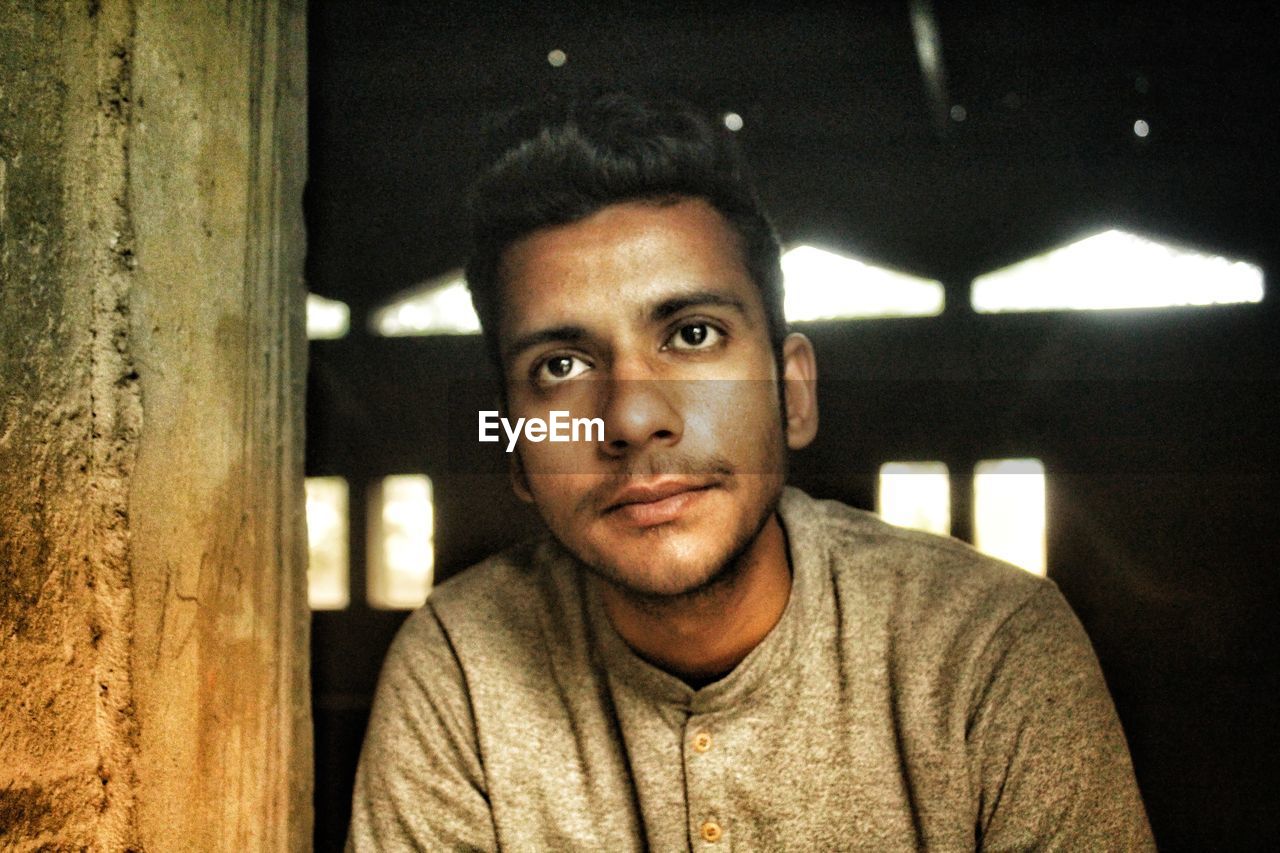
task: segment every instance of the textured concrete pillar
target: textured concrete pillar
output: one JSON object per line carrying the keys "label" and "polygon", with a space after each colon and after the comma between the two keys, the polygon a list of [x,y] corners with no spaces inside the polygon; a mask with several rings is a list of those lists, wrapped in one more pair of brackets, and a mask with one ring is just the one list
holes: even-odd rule
{"label": "textured concrete pillar", "polygon": [[311,775],[302,483],[302,401],[305,355],[301,194],[305,173],[305,10],[302,0],[227,0],[214,3],[149,0],[0,0],[0,584],[0,849],[280,850],[309,848]]}

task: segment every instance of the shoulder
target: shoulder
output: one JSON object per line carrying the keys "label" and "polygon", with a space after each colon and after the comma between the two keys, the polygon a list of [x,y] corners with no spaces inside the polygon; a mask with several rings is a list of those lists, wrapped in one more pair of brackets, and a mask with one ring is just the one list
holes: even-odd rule
{"label": "shoulder", "polygon": [[1089,639],[1054,582],[983,554],[957,540],[895,527],[870,514],[830,501],[807,500],[810,523],[809,546],[819,554],[830,580],[838,643],[847,656],[884,670],[901,705],[958,732],[966,731],[983,707],[1000,706],[1015,720],[1037,719],[1043,706],[1078,708],[1082,718],[1105,719],[1109,701]]}
{"label": "shoulder", "polygon": [[433,590],[427,605],[445,625],[458,625],[471,622],[506,621],[532,611],[538,603],[545,604],[554,587],[549,576],[552,548],[547,537],[536,537],[498,553],[462,571]]}
{"label": "shoulder", "polygon": [[1051,581],[986,555],[959,540],[894,526],[874,515],[831,500],[815,500],[799,493],[791,497],[791,515],[801,520],[803,531],[800,546],[819,553],[841,607],[864,615],[864,627],[875,625],[910,641],[922,651],[956,643],[971,647],[985,645],[995,634],[1012,628],[1016,622],[1060,617],[1070,611]]}
{"label": "shoulder", "polygon": [[872,513],[855,509],[837,501],[812,499],[798,492],[792,502],[793,514],[801,516],[808,530],[803,545],[821,550],[835,576],[856,576],[865,586],[928,598],[955,600],[972,597],[987,600],[994,595],[1020,604],[1053,584],[1041,577],[984,554],[957,539],[891,525]]}
{"label": "shoulder", "polygon": [[547,536],[529,540],[466,569],[434,589],[425,605],[407,619],[392,650],[405,655],[430,646],[438,654],[448,654],[463,671],[497,668],[518,671],[534,663],[529,658],[550,645],[572,643],[568,635],[580,633],[582,618],[580,579],[569,557]]}

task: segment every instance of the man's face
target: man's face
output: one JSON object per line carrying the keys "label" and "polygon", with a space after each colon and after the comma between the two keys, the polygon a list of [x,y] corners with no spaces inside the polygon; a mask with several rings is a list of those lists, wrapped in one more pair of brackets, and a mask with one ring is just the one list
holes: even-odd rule
{"label": "man's face", "polygon": [[[789,437],[783,420],[775,358],[770,346],[762,299],[744,266],[736,234],[717,211],[701,199],[684,199],[672,203],[630,202],[611,205],[578,222],[541,229],[514,243],[502,256],[503,309],[500,333],[510,418],[548,418],[551,410],[567,410],[573,418],[601,418],[605,426],[604,442],[536,443],[520,440],[515,478],[517,491],[535,505],[554,535],[580,560],[621,587],[650,596],[674,596],[702,588],[748,549],[771,516],[783,486],[786,442],[799,446],[813,437],[807,426]],[[811,374],[812,357],[803,338],[788,339],[788,352],[803,342]]]}

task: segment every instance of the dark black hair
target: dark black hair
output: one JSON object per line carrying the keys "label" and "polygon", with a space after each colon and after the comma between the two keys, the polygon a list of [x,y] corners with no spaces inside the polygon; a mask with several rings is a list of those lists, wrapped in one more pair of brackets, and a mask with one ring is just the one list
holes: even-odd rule
{"label": "dark black hair", "polygon": [[515,241],[542,227],[579,221],[610,204],[639,199],[703,198],[719,211],[741,239],[745,267],[761,292],[770,340],[779,361],[786,332],[779,241],[746,176],[744,164],[729,130],[688,104],[672,99],[642,98],[631,94],[612,93],[566,102],[540,104],[509,117],[499,135],[497,154],[468,191],[467,206],[473,247],[465,276],[495,365],[502,370],[498,339],[502,284],[498,275],[503,252]]}

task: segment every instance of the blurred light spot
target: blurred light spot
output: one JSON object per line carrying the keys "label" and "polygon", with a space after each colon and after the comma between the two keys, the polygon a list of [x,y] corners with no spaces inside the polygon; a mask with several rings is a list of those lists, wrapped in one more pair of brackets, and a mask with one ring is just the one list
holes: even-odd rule
{"label": "blurred light spot", "polygon": [[916,316],[936,316],[944,309],[943,287],[937,282],[879,267],[810,246],[801,245],[789,250],[782,257],[785,286],[785,313],[788,321]]}
{"label": "blurred light spot", "polygon": [[734,132],[741,130],[744,124],[743,120],[739,114],[732,112],[724,114],[723,121],[727,129]]}
{"label": "blurred light spot", "polygon": [[949,113],[952,120],[958,122],[962,122],[966,120],[967,116],[967,110],[962,104],[956,104],[951,107]]}
{"label": "blurred light spot", "polygon": [[563,50],[557,49],[553,49],[548,53],[547,58],[548,63],[553,67],[559,68],[565,65],[567,61],[567,55]]}
{"label": "blurred light spot", "polygon": [[433,531],[434,520],[431,482],[425,475],[396,475],[383,478],[371,491],[369,513],[369,550],[367,596],[370,606],[383,609],[414,609],[424,604],[431,588],[434,568]]}
{"label": "blurred light spot", "polygon": [[950,486],[947,466],[941,462],[887,462],[880,467],[877,511],[887,521],[893,524],[943,535],[950,534]]}
{"label": "blurred light spot", "polygon": [[1016,92],[1008,92],[1002,99],[1002,103],[1007,108],[1013,110],[1019,109],[1022,105],[1022,97]]}
{"label": "blurred light spot", "polygon": [[918,61],[928,90],[936,99],[945,95],[945,74],[943,66],[941,43],[935,18],[931,4],[927,2],[911,2],[910,7],[910,19]]}
{"label": "blurred light spot", "polygon": [[1134,79],[1134,87],[1137,92],[1141,94],[1146,94],[1149,92],[1150,84],[1149,78],[1140,74]]}
{"label": "blurred light spot", "polygon": [[340,301],[325,298],[315,294],[308,294],[306,305],[306,319],[307,335],[309,340],[338,339],[345,337],[349,330],[350,311],[348,305]]}
{"label": "blurred light spot", "polygon": [[480,332],[480,321],[474,312],[465,282],[459,270],[425,283],[408,294],[374,312],[371,319],[372,330],[378,335],[389,337],[440,334],[471,334]]}
{"label": "blurred light spot", "polygon": [[1139,119],[1134,122],[1133,129],[1133,133],[1140,138],[1148,137],[1150,129],[1148,124],[1145,120]]}
{"label": "blurred light spot", "polygon": [[1261,302],[1264,290],[1263,270],[1249,263],[1190,251],[1117,230],[1109,230],[974,279],[971,295],[973,309],[980,313],[1015,311],[1129,309]]}
{"label": "blurred light spot", "polygon": [[1046,574],[1046,527],[1045,478],[1043,464],[1037,459],[984,460],[975,467],[974,488],[974,544],[979,550],[1041,576]]}
{"label": "blurred light spot", "polygon": [[346,608],[349,602],[348,539],[348,484],[342,477],[310,477],[305,479],[306,515],[309,556],[307,575],[309,604],[312,610],[330,610]]}

